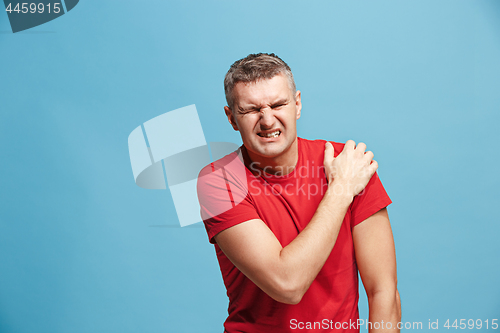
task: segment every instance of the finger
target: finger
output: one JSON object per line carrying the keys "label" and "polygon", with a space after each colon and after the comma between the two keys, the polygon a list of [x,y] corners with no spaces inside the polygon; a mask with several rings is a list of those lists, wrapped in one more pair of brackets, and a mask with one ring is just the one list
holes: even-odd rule
{"label": "finger", "polygon": [[374,157],[374,153],[371,151],[367,151],[367,153],[366,151],[364,155],[365,157],[365,158],[371,161]]}
{"label": "finger", "polygon": [[334,150],[333,145],[329,142],[328,141],[325,143],[324,160],[324,165],[328,165],[333,162],[334,158]]}
{"label": "finger", "polygon": [[360,152],[363,152],[364,153],[366,149],[366,144],[362,142],[361,142],[357,144],[355,149]]}
{"label": "finger", "polygon": [[373,160],[369,166],[369,169],[372,175],[375,173],[378,168],[378,162],[374,160]]}
{"label": "finger", "polygon": [[344,148],[344,150],[354,150],[354,149],[356,145],[354,141],[352,140],[348,140],[345,145]]}

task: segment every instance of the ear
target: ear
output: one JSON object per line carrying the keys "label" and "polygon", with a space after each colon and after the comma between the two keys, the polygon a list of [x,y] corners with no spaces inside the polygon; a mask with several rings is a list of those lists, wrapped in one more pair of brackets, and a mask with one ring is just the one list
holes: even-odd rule
{"label": "ear", "polygon": [[225,105],[224,110],[229,122],[232,126],[235,131],[237,131],[239,130],[232,111],[227,105],[226,107]]}
{"label": "ear", "polygon": [[296,119],[299,119],[301,114],[301,110],[302,106],[301,101],[301,92],[298,90],[297,89],[295,96],[296,114]]}

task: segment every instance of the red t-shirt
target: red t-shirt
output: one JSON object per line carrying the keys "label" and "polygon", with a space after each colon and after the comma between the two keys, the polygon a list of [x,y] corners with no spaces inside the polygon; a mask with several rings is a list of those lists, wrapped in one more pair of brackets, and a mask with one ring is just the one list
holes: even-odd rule
{"label": "red t-shirt", "polygon": [[[358,277],[351,228],[391,203],[376,173],[362,192],[355,197],[345,216],[332,252],[299,304],[291,305],[277,302],[259,288],[233,265],[215,242],[214,236],[223,230],[240,223],[253,219],[260,219],[266,223],[284,247],[292,241],[307,225],[313,216],[327,188],[323,164],[325,140],[312,141],[298,138],[298,162],[293,172],[282,177],[259,173],[251,164],[244,147],[205,167],[200,174],[198,181],[198,194],[202,216],[210,242],[214,244],[229,299],[228,317],[224,324],[225,332],[328,332],[341,329],[345,332],[360,332],[355,324],[358,318]],[[336,156],[342,151],[344,144],[332,142]]]}

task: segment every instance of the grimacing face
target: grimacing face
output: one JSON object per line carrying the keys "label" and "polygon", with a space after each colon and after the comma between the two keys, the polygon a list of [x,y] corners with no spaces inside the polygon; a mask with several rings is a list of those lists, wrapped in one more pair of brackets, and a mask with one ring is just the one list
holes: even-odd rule
{"label": "grimacing face", "polygon": [[238,82],[233,89],[234,111],[226,106],[224,109],[230,123],[234,129],[240,132],[244,144],[252,161],[265,163],[288,153],[293,144],[296,144],[296,121],[300,118],[301,106],[301,98],[300,91],[293,92],[290,88],[287,78],[281,73],[270,79],[264,79],[249,83]]}

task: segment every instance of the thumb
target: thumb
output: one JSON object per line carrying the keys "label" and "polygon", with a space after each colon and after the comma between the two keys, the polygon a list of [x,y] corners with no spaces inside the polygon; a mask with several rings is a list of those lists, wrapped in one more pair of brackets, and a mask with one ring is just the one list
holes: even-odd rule
{"label": "thumb", "polygon": [[330,163],[333,162],[334,158],[334,149],[333,145],[329,142],[327,141],[325,144],[324,159],[324,163],[325,165]]}

